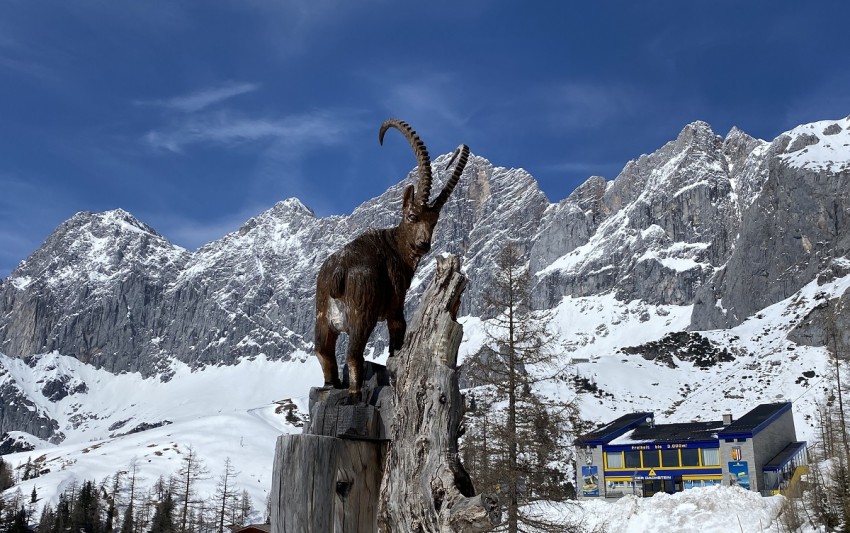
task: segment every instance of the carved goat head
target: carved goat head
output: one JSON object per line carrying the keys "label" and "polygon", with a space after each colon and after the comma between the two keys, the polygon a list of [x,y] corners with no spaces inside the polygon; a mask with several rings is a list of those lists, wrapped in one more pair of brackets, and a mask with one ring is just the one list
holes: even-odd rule
{"label": "carved goat head", "polygon": [[405,259],[415,269],[421,257],[430,251],[433,234],[441,209],[453,191],[468,161],[469,149],[466,145],[458,146],[446,167],[447,171],[456,161],[454,171],[441,192],[433,202],[429,203],[432,181],[431,162],[427,149],[414,130],[406,122],[396,119],[389,119],[384,122],[379,131],[379,142],[383,145],[383,139],[387,130],[392,127],[397,129],[406,137],[414,152],[418,163],[418,192],[412,184],[404,190],[402,216],[398,231],[399,243]]}

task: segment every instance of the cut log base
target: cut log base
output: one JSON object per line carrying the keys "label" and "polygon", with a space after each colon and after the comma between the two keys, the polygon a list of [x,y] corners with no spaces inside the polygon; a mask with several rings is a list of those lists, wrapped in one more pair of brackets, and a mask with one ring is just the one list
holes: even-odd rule
{"label": "cut log base", "polygon": [[317,435],[282,435],[277,441],[271,499],[271,533],[310,533],[327,532],[348,533],[377,531],[376,516],[377,499],[381,480],[381,469],[387,444],[382,442],[350,440]]}

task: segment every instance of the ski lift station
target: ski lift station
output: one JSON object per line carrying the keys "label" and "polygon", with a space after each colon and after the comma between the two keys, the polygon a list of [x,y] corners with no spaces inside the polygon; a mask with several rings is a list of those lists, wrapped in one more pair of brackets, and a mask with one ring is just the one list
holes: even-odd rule
{"label": "ski lift station", "polygon": [[625,415],[576,440],[577,462],[577,493],[580,498],[617,498],[627,494],[650,496],[659,492],[673,493],[696,487],[715,485],[735,485],[767,495],[775,494],[789,489],[807,469],[806,442],[797,441],[790,402],[760,404],[735,421],[731,415],[724,415],[722,421],[661,424],[654,424],[654,413],[638,412]]}

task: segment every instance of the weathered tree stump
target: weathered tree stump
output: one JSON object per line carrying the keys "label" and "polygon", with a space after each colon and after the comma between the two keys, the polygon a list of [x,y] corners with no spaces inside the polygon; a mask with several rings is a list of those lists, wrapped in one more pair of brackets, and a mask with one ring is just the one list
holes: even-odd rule
{"label": "weathered tree stump", "polygon": [[395,406],[389,451],[385,462],[378,512],[379,530],[386,532],[480,532],[490,530],[501,521],[501,513],[496,495],[475,495],[473,485],[458,456],[459,430],[464,411],[463,400],[460,394],[456,367],[458,350],[462,337],[462,326],[456,322],[456,316],[467,280],[460,272],[460,263],[458,257],[449,255],[438,258],[435,279],[424,295],[407,335],[404,348],[387,363],[393,380]]}
{"label": "weathered tree stump", "polygon": [[314,533],[323,532],[352,533],[376,531],[376,511],[383,459],[386,452],[386,443],[350,440],[318,435],[284,435],[278,439],[275,454],[275,466],[271,496],[271,533]]}
{"label": "weathered tree stump", "polygon": [[500,522],[500,510],[495,495],[474,495],[473,485],[458,456],[458,440],[464,409],[457,378],[457,353],[462,337],[462,328],[455,320],[467,279],[460,273],[457,256],[439,257],[435,280],[426,292],[407,332],[404,348],[388,361],[388,373],[379,365],[367,365],[361,402],[352,402],[346,389],[313,388],[310,395],[311,421],[304,434],[279,436],[276,448],[271,497],[271,533],[369,533],[380,530],[387,533],[410,532],[484,532]]}
{"label": "weathered tree stump", "polygon": [[350,533],[373,532],[377,530],[377,506],[383,463],[387,448],[387,433],[392,421],[392,394],[386,369],[381,365],[366,363],[365,380],[360,402],[352,402],[347,389],[312,388],[310,392],[310,422],[305,426],[303,435],[284,435],[278,438],[275,454],[271,498],[271,533]]}

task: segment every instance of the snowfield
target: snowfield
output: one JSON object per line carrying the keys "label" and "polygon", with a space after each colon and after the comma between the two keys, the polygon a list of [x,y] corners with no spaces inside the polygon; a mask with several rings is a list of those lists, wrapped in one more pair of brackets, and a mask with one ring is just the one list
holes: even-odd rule
{"label": "snowfield", "polygon": [[[0,361],[31,398],[38,398],[44,381],[59,376],[69,376],[87,384],[88,392],[72,394],[55,403],[45,400],[40,406],[59,422],[67,438],[58,446],[41,441],[35,451],[5,455],[3,459],[15,467],[32,461],[48,472],[35,479],[23,481],[8,492],[20,489],[27,495],[36,487],[40,505],[58,502],[59,494],[72,483],[88,480],[101,481],[119,471],[128,471],[134,460],[138,469],[137,483],[144,487],[151,487],[159,476],[168,477],[178,469],[182,457],[191,445],[210,473],[198,485],[199,494],[212,495],[228,456],[239,473],[237,480],[241,489],[247,489],[257,512],[262,512],[271,484],[271,471],[275,441],[280,434],[302,431],[287,420],[286,413],[277,402],[291,398],[300,413],[306,413],[309,387],[321,381],[321,369],[314,361],[279,363],[260,357],[231,366],[210,367],[194,372],[181,363],[175,363],[173,377],[167,382],[128,373],[115,376],[66,356],[48,354],[39,358],[36,366],[41,372],[32,372],[23,361],[0,356]],[[140,424],[158,424],[166,421],[171,423],[134,433],[125,434]]]}
{"label": "snowfield", "polygon": [[[275,439],[282,434],[302,431],[288,420],[279,402],[290,399],[302,416],[306,413],[309,388],[322,382],[320,367],[311,354],[297,353],[290,362],[270,361],[262,356],[231,366],[208,367],[194,371],[181,363],[174,363],[169,381],[127,373],[115,376],[72,358],[53,353],[37,357],[35,372],[24,361],[0,355],[0,363],[8,372],[0,381],[13,379],[30,399],[42,398],[36,406],[58,421],[67,438],[59,446],[41,442],[35,451],[6,455],[3,459],[16,466],[34,461],[47,473],[17,485],[25,495],[35,487],[41,504],[57,502],[60,492],[71,483],[92,479],[100,481],[136,463],[141,486],[152,486],[158,477],[173,474],[190,445],[210,472],[197,489],[211,495],[228,456],[239,473],[237,483],[249,492],[259,520],[270,487]],[[850,276],[818,286],[815,282],[731,330],[699,332],[734,353],[734,360],[704,369],[674,358],[675,367],[620,352],[620,348],[638,345],[686,328],[691,307],[653,306],[640,302],[618,303],[609,295],[564,299],[552,315],[551,328],[557,332],[565,375],[590,379],[599,390],[577,394],[584,417],[601,424],[630,411],[654,411],[659,422],[719,420],[724,412],[739,416],[758,403],[787,399],[793,402],[798,438],[812,442],[817,436],[812,426],[816,401],[822,397],[827,361],[825,349],[793,345],[786,338],[787,332],[818,303],[850,287]],[[716,487],[644,499],[629,497],[616,501],[586,501],[565,511],[587,524],[608,531],[692,531],[697,523],[700,531],[780,531],[776,519],[782,497],[766,498],[734,488]],[[465,330],[460,359],[477,351],[486,340],[480,319],[462,318]],[[52,403],[40,393],[47,380],[66,378],[76,392]],[[545,391],[568,400],[574,397],[566,379]],[[166,422],[171,423],[134,433],[122,434],[139,425]]]}

